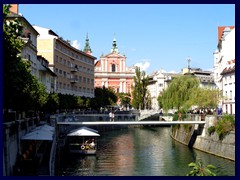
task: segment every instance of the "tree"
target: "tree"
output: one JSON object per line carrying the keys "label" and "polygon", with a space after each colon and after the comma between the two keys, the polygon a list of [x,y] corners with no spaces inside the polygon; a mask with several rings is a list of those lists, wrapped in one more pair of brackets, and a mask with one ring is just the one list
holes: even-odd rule
{"label": "tree", "polygon": [[105,107],[109,105],[114,105],[117,101],[118,99],[116,94],[113,89],[109,88],[107,88],[103,87],[103,88],[98,87],[96,88],[95,89],[95,98],[92,99],[92,104],[93,108],[98,109],[96,108]]}
{"label": "tree", "polygon": [[193,89],[198,88],[200,83],[198,79],[197,78],[193,76],[185,75],[186,76],[181,76],[174,78],[167,89],[162,92],[161,98],[158,98],[159,102],[160,100],[159,104],[161,104],[164,110],[165,111],[175,108],[179,111],[179,110],[183,111],[187,111],[191,106],[189,99],[191,94],[193,91]]}
{"label": "tree", "polygon": [[118,100],[119,98],[122,106],[126,106],[130,104],[131,102],[131,97],[130,93],[126,93],[120,92],[122,93],[118,93],[117,92]]}
{"label": "tree", "polygon": [[35,110],[43,106],[46,101],[47,95],[44,86],[40,83],[38,81],[31,73],[30,68],[30,62],[26,60],[23,60],[20,54],[24,46],[24,42],[22,41],[21,36],[23,30],[23,26],[18,19],[12,20],[8,20],[8,17],[10,5],[3,5],[3,17],[4,15],[3,24],[3,51],[4,57],[3,55],[4,64],[3,62],[4,74],[3,88],[4,94],[4,110],[11,109],[22,111],[31,110]]}
{"label": "tree", "polygon": [[47,101],[45,105],[44,105],[42,109],[45,111],[55,112],[59,107],[59,98],[57,93],[50,93],[49,95],[48,93]]}
{"label": "tree", "polygon": [[133,95],[133,99],[132,104],[134,108],[139,109],[144,109],[146,108],[147,100],[147,87],[149,82],[149,78],[146,75],[145,71],[140,71],[140,67],[136,67],[136,76],[134,78],[134,85],[132,95]]}
{"label": "tree", "polygon": [[216,108],[218,104],[219,99],[221,98],[220,95],[221,94],[219,90],[215,89],[206,88],[202,88],[198,87],[199,88],[194,88],[192,92],[189,100],[189,104],[192,105],[196,105],[200,108]]}

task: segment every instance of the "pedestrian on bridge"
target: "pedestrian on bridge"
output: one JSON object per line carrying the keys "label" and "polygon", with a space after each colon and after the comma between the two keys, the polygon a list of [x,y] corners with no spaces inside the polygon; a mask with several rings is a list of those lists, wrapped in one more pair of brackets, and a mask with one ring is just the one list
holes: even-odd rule
{"label": "pedestrian on bridge", "polygon": [[180,111],[178,114],[178,120],[182,121],[182,115]]}

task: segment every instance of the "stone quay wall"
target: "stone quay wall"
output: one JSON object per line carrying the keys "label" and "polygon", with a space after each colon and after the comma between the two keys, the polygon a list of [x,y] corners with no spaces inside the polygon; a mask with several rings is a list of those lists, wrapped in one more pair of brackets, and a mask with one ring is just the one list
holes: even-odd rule
{"label": "stone quay wall", "polygon": [[180,124],[178,128],[172,126],[170,134],[172,138],[181,143],[189,146],[190,147],[200,150],[204,152],[218,156],[224,158],[235,161],[235,131],[232,131],[221,140],[219,138],[216,132],[212,133],[214,134],[209,135],[208,130],[208,128],[212,126],[216,123],[217,119],[213,116],[206,116],[205,119],[206,123],[202,126],[200,125],[195,125],[194,128],[189,129]]}

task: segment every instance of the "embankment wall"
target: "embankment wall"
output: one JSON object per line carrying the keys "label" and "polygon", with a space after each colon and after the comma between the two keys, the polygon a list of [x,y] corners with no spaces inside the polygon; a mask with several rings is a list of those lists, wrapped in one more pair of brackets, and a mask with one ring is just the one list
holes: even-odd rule
{"label": "embankment wall", "polygon": [[[208,128],[212,126],[216,123],[217,120],[212,116],[206,116],[205,119],[206,123],[204,126],[196,125],[191,128],[185,125],[178,125],[178,127],[174,126],[171,127],[171,137],[177,141],[181,143],[189,146],[196,149],[221,157],[231,160],[235,161],[235,131],[232,131],[228,134],[221,140],[219,138],[217,133],[215,131],[211,136],[208,132]],[[190,140],[194,139],[194,143]],[[192,137],[196,136],[195,138]]]}

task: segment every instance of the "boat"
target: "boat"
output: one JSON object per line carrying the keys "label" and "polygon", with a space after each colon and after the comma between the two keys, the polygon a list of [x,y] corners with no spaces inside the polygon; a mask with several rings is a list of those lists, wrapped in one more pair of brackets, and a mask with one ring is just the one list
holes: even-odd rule
{"label": "boat", "polygon": [[97,148],[97,137],[99,137],[98,131],[90,128],[85,127],[81,127],[81,128],[76,129],[67,134],[68,140],[68,148],[70,153],[76,153],[86,155],[92,155],[96,154]]}

